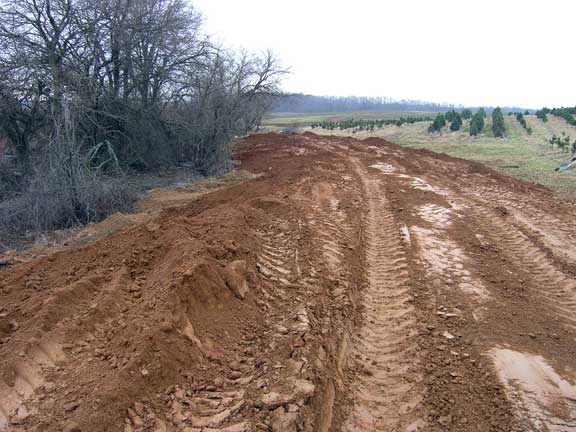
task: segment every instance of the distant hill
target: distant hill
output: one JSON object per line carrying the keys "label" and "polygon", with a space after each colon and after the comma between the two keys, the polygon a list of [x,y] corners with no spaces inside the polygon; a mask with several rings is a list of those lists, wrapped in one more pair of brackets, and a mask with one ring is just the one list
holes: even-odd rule
{"label": "distant hill", "polygon": [[[393,111],[397,112],[406,111],[414,111],[443,112],[452,109],[460,110],[466,106],[459,105],[441,104],[415,100],[395,100],[390,98],[384,97],[336,96],[321,96],[301,94],[290,94],[278,99],[277,103],[273,107],[271,112],[280,113],[319,113],[373,111]],[[501,107],[503,112],[513,111],[524,112],[525,109],[517,107]],[[482,107],[487,111],[491,111],[495,107]],[[466,107],[475,110],[480,107]]]}

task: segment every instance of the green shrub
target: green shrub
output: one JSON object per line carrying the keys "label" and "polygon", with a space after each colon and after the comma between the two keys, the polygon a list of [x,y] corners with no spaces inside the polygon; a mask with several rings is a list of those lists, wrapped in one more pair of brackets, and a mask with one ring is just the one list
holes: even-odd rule
{"label": "green shrub", "polygon": [[445,114],[439,113],[436,117],[431,125],[429,126],[428,131],[429,133],[436,132],[441,131],[441,130],[446,124],[446,119],[444,115]]}
{"label": "green shrub", "polygon": [[570,143],[571,139],[569,135],[562,131],[561,136],[557,136],[555,133],[548,141],[553,148],[555,144],[563,152],[576,148],[576,139],[572,145]]}

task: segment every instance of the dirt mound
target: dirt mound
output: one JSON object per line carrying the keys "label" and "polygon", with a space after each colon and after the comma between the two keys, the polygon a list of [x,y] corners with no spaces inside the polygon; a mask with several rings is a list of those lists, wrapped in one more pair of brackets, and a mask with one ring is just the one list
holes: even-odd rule
{"label": "dirt mound", "polygon": [[[541,188],[513,180],[472,163],[428,152],[407,150],[379,139],[362,141],[309,134],[289,136],[253,135],[240,143],[238,157],[246,174],[192,189],[157,191],[141,203],[142,214],[114,216],[88,233],[79,245],[27,254],[16,264],[0,270],[0,431],[170,431],[197,432],[383,430],[452,431],[575,430],[574,394],[576,289],[575,208]],[[525,369],[515,370],[514,359],[520,359]]]}
{"label": "dirt mound", "polygon": [[154,221],[162,211],[187,205],[195,201],[207,193],[257,178],[260,174],[252,173],[242,170],[235,170],[221,177],[210,178],[196,183],[182,185],[168,188],[152,189],[141,199],[135,203],[134,212],[128,214],[120,213],[113,214],[101,222],[93,224],[77,229],[56,231],[44,234],[42,239],[28,249],[19,253],[15,250],[8,250],[0,255],[0,262],[9,265],[19,262],[25,262],[66,248],[82,246],[89,244],[121,231],[144,224],[150,224],[151,228],[158,226]]}
{"label": "dirt mound", "polygon": [[[28,264],[12,267],[2,282],[3,295],[2,310],[17,326],[16,330],[7,325],[2,343],[4,376],[15,377],[6,384],[2,404],[5,424],[9,415],[13,424],[27,424],[36,409],[42,412],[48,399],[51,412],[39,418],[41,425],[55,427],[68,417],[80,418],[80,426],[108,431],[122,422],[130,401],[157,396],[183,377],[208,379],[212,374],[200,372],[208,360],[224,364],[231,362],[246,330],[238,323],[256,313],[247,285],[248,274],[242,260],[234,260],[226,266],[226,257],[242,258],[231,242],[235,235],[226,235],[227,230],[244,231],[246,227],[237,227],[239,216],[229,211],[230,220],[224,220],[224,215],[211,219],[225,236],[224,247],[194,236],[189,222],[166,223],[162,218],[154,229],[144,226],[110,238],[85,249],[61,252]],[[63,353],[54,364],[55,368],[44,368],[33,353],[48,339]],[[26,398],[26,410],[31,417],[15,415],[14,410],[22,406]],[[23,395],[17,386],[20,380],[26,389]],[[36,378],[30,379],[27,373],[33,373]]]}

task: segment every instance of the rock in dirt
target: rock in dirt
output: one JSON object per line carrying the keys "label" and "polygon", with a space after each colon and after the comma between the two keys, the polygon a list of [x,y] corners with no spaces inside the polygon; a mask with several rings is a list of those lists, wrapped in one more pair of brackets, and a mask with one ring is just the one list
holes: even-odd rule
{"label": "rock in dirt", "polygon": [[272,391],[272,392],[266,394],[262,396],[261,401],[263,405],[269,409],[274,409],[280,406],[290,403],[292,400],[290,395],[281,395],[280,393]]}
{"label": "rock in dirt", "polygon": [[453,335],[447,331],[444,331],[442,334],[446,339],[450,340],[454,339],[454,335]]}
{"label": "rock in dirt", "polygon": [[167,426],[166,426],[165,422],[159,419],[156,419],[156,422],[154,432],[167,432],[168,430]]}
{"label": "rock in dirt", "polygon": [[20,425],[24,423],[28,418],[30,414],[28,410],[25,406],[21,405],[16,411],[14,415],[13,415],[11,419],[11,423],[14,425]]}
{"label": "rock in dirt", "polygon": [[80,404],[76,401],[71,401],[73,402],[65,403],[63,407],[65,412],[70,412],[75,410]]}
{"label": "rock in dirt", "polygon": [[64,427],[62,431],[65,432],[81,432],[81,429],[78,423],[71,421],[72,422],[68,422]]}
{"label": "rock in dirt", "polygon": [[273,432],[297,432],[297,414],[290,412],[286,412],[283,407],[278,407],[280,408],[275,409],[271,417],[270,425]]}
{"label": "rock in dirt", "polygon": [[299,379],[294,382],[295,383],[290,393],[281,393],[273,391],[262,396],[261,401],[263,405],[272,410],[282,406],[297,402],[300,405],[305,404],[309,398],[313,395],[315,388],[314,384],[307,380]]}
{"label": "rock in dirt", "polygon": [[0,336],[4,336],[10,334],[12,331],[12,327],[7,319],[0,319]]}
{"label": "rock in dirt", "polygon": [[242,260],[237,260],[230,263],[226,266],[226,282],[229,287],[237,298],[244,299],[249,289],[247,281],[247,266],[246,261]]}
{"label": "rock in dirt", "polygon": [[296,396],[303,397],[307,398],[313,395],[315,389],[315,385],[311,382],[307,380],[300,379],[295,381],[294,393]]}

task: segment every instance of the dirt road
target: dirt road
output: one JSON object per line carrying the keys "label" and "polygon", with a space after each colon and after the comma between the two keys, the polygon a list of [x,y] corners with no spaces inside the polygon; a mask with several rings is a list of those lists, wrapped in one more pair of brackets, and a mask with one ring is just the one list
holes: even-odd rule
{"label": "dirt road", "polygon": [[237,153],[243,169],[262,176],[206,194],[184,207],[165,211],[158,218],[83,247],[61,251],[0,271],[0,430],[241,432],[246,431],[576,431],[576,208],[541,187],[522,183],[473,163],[423,151],[407,150],[379,139],[358,140],[309,135],[255,135],[241,142]]}

